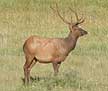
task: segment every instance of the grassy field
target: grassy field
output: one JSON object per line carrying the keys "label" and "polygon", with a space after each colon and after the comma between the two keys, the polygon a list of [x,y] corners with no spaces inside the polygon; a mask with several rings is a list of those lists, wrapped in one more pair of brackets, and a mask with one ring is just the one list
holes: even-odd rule
{"label": "grassy field", "polygon": [[[0,0],[0,91],[108,91],[108,36],[108,0]],[[86,22],[81,25],[84,29],[88,31],[89,34],[87,36],[80,38],[74,51],[73,50],[62,65],[61,64],[59,75],[56,77],[53,76],[53,71],[52,64],[41,64],[37,63],[34,68],[33,68],[31,73],[32,77],[32,84],[27,87],[26,88],[23,84],[23,65],[25,61],[24,56],[22,49],[24,41],[30,36],[32,35],[36,35],[44,37],[65,37],[67,36],[69,31],[68,26],[64,24],[54,12],[50,9],[50,5],[54,5],[55,2],[57,2],[64,16],[69,20],[71,15],[73,15],[69,10],[68,12],[68,7],[71,7],[77,11],[80,15],[84,13],[84,17],[86,17]]]}

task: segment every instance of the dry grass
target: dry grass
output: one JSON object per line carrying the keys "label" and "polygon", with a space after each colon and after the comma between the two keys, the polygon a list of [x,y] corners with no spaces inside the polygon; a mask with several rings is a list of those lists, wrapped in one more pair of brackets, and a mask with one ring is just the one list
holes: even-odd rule
{"label": "dry grass", "polygon": [[23,65],[25,61],[22,50],[22,47],[25,40],[31,35],[37,35],[47,37],[63,37],[67,36],[68,32],[68,27],[55,15],[54,14],[50,8],[49,8],[51,3],[53,6],[54,0],[1,0],[0,3],[0,58],[0,91],[55,91],[108,91],[108,60],[107,62],[108,56],[108,30],[107,32],[108,25],[107,20],[108,16],[108,12],[107,9],[108,1],[106,0],[101,0],[103,1],[97,0],[80,0],[82,1],[74,0],[76,1],[72,0],[70,4],[70,0],[56,0],[59,4],[63,12],[65,11],[65,15],[68,20],[71,13],[72,12],[68,12],[67,7],[70,6],[75,9],[83,13],[86,18],[86,22],[82,25],[89,33],[88,35],[79,39],[76,49],[72,52],[70,54],[66,60],[62,65],[60,68],[60,72],[58,77],[53,77],[53,72],[52,65],[50,64],[43,65],[38,63],[33,69],[31,73],[33,77],[32,80],[33,81],[31,85],[27,87],[24,87],[22,79],[23,79]]}

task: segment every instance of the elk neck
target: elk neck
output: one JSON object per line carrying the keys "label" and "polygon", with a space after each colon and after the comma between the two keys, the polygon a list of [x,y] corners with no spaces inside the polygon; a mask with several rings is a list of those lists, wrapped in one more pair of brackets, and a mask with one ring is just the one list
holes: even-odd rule
{"label": "elk neck", "polygon": [[75,48],[77,41],[79,37],[78,34],[77,34],[70,32],[66,38],[65,37],[65,41],[69,52],[70,51],[73,50]]}

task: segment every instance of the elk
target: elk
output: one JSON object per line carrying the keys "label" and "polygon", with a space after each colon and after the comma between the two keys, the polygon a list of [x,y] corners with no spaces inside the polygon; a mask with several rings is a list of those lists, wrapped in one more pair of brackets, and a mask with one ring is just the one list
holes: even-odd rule
{"label": "elk", "polygon": [[64,23],[68,25],[70,31],[67,37],[63,38],[47,38],[36,36],[32,36],[28,38],[25,42],[23,46],[23,49],[25,56],[26,61],[23,68],[24,68],[24,74],[25,78],[24,76],[25,83],[29,83],[30,79],[30,72],[32,68],[37,62],[42,63],[52,63],[54,71],[54,75],[58,75],[57,74],[59,70],[60,65],[66,58],[71,51],[75,49],[76,43],[79,37],[87,34],[87,31],[84,30],[80,27],[78,25],[84,22],[85,18],[81,17],[82,18],[79,18],[77,13],[70,8],[71,11],[75,14],[76,18],[77,21],[75,22],[74,23],[71,18],[71,21],[66,20],[60,13],[58,9],[58,5],[56,3],[56,8],[55,10],[52,6],[51,8],[52,8],[54,12],[56,12],[59,17]]}

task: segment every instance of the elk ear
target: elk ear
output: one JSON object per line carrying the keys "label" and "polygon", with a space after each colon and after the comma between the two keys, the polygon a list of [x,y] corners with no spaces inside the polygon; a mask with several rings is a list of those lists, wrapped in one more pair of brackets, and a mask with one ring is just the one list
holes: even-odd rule
{"label": "elk ear", "polygon": [[77,27],[76,22],[75,24],[71,24],[70,23],[69,28],[71,32],[75,30],[75,27]]}
{"label": "elk ear", "polygon": [[72,29],[78,25],[77,23],[76,23],[72,25]]}
{"label": "elk ear", "polygon": [[70,24],[69,27],[70,32],[74,31],[73,30],[73,25]]}

